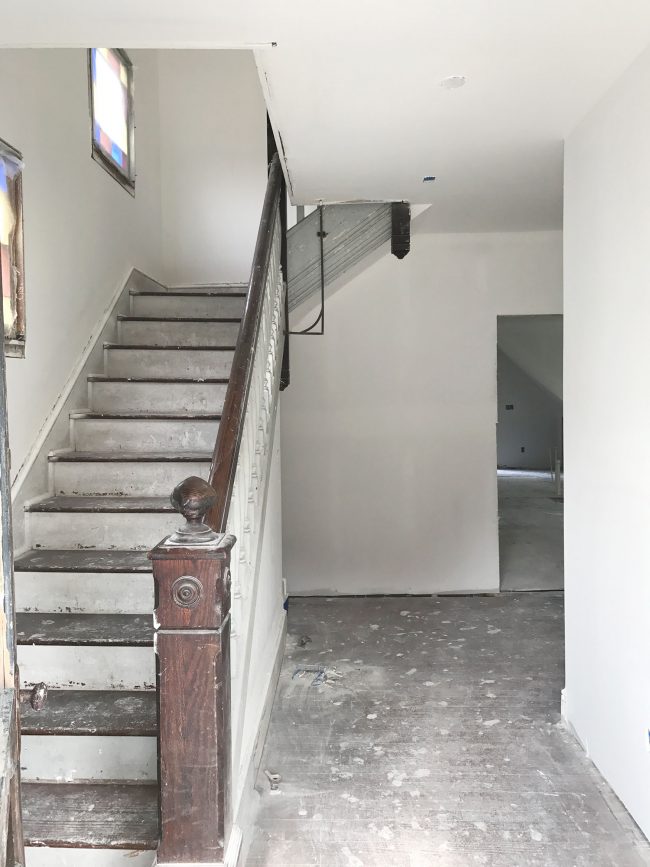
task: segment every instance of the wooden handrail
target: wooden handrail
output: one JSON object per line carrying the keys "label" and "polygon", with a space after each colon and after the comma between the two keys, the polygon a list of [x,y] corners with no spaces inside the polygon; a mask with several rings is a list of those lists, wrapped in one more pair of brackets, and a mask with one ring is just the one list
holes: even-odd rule
{"label": "wooden handrail", "polygon": [[256,243],[246,305],[234,354],[228,386],[212,459],[209,482],[218,496],[217,501],[207,514],[205,523],[218,532],[225,532],[234,484],[253,369],[255,351],[262,313],[267,274],[271,258],[273,238],[276,221],[280,215],[280,204],[285,194],[285,182],[277,152],[270,163],[268,181]]}

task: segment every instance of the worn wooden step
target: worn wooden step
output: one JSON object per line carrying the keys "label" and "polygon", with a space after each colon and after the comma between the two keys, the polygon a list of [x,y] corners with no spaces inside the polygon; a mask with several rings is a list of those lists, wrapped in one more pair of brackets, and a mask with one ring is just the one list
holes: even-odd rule
{"label": "worn wooden step", "polygon": [[118,339],[121,344],[146,344],[160,346],[190,346],[195,345],[223,347],[234,346],[237,340],[241,321],[239,317],[223,318],[189,317],[152,317],[118,316]]}
{"label": "worn wooden step", "polygon": [[227,378],[230,374],[235,349],[205,347],[199,346],[187,347],[135,346],[116,344],[104,344],[105,374],[109,377],[139,377],[194,380],[201,379]]}
{"label": "worn wooden step", "polygon": [[187,413],[221,413],[226,393],[228,380],[224,378],[204,380],[175,379],[133,379],[93,375],[88,378],[89,404],[93,412],[164,412],[177,411],[181,408]]}
{"label": "worn wooden step", "polygon": [[155,683],[155,661],[153,649],[153,626],[151,614],[66,614],[64,613],[17,613],[18,659],[22,686],[27,688],[44,681],[50,688],[105,690],[111,689],[126,690],[154,689]]}
{"label": "worn wooden step", "polygon": [[97,849],[155,850],[158,838],[157,786],[149,784],[28,783],[23,784],[22,798],[25,841],[28,846]]}
{"label": "worn wooden step", "polygon": [[218,283],[171,286],[167,287],[167,291],[178,293],[192,293],[208,291],[223,294],[231,294],[246,295],[248,290],[248,283],[243,282],[237,283]]}
{"label": "worn wooden step", "polygon": [[176,484],[190,476],[208,479],[211,459],[210,453],[169,453],[105,452],[75,452],[67,450],[53,453],[49,457],[54,494],[83,495],[108,495],[113,494],[134,497],[148,496],[168,497]]}
{"label": "worn wooden step", "polygon": [[151,614],[154,604],[153,579],[146,550],[115,550],[75,549],[67,550],[33,549],[18,557],[15,561],[17,610],[23,612]]}
{"label": "worn wooden step", "polygon": [[21,730],[24,735],[57,735],[128,736],[155,736],[157,730],[156,692],[150,691],[49,690],[44,706],[40,711],[34,710],[29,703],[30,691],[24,690],[21,694]]}
{"label": "worn wooden step", "polygon": [[150,513],[173,512],[174,508],[168,498],[162,497],[136,497],[108,496],[53,496],[34,503],[27,510],[31,512],[111,512]]}
{"label": "worn wooden step", "polygon": [[120,573],[151,572],[151,564],[145,551],[135,550],[99,550],[95,549],[85,550],[55,550],[33,549],[15,559],[15,572],[55,572],[78,573]]}
{"label": "worn wooden step", "polygon": [[224,318],[241,317],[245,309],[246,293],[225,292],[208,289],[201,291],[194,290],[186,291],[146,292],[131,291],[131,316]]}
{"label": "worn wooden step", "polygon": [[73,413],[71,417],[72,432],[71,437],[73,449],[80,451],[149,452],[180,451],[212,453],[219,425],[219,415],[198,415],[194,414],[176,415],[169,414],[156,416],[149,414],[136,415]]}
{"label": "worn wooden step", "polygon": [[153,623],[152,616],[116,614],[48,614],[18,613],[16,617],[16,640],[18,645],[75,646],[153,647]]}

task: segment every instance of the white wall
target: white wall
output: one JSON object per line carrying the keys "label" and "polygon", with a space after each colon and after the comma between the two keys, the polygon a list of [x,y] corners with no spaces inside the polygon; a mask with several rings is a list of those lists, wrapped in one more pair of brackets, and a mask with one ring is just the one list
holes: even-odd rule
{"label": "white wall", "polygon": [[496,351],[498,314],[560,313],[562,309],[561,233],[532,233],[453,235],[415,234],[410,254],[401,262],[387,254],[327,300],[325,337],[294,337],[291,348],[292,384],[282,397],[284,568],[291,592],[384,593],[495,590],[499,587],[496,473]]}
{"label": "white wall", "polygon": [[160,222],[157,88],[158,84],[156,57],[152,52],[131,52],[135,67],[137,176],[135,200],[91,157],[86,51],[85,50],[0,50],[0,136],[22,151],[25,160],[24,195],[27,340],[25,360],[7,359],[7,372],[12,478],[16,475],[111,298],[135,265],[156,275],[160,256]]}
{"label": "white wall", "polygon": [[650,680],[648,661],[650,642],[650,497],[649,493],[650,465],[649,333],[650,319],[650,114],[650,52],[644,53],[567,140],[565,178],[565,512],[566,682],[568,718],[590,755],[643,830],[650,836]]}
{"label": "white wall", "polygon": [[169,284],[248,281],[266,183],[266,110],[252,51],[187,51],[160,51],[160,134],[162,167],[161,184],[163,211],[163,248],[165,276]]}

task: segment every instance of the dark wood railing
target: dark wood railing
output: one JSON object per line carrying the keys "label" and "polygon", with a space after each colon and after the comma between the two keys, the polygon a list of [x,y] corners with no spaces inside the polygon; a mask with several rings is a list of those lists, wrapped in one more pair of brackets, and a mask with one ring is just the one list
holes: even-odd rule
{"label": "dark wood railing", "polygon": [[[178,532],[164,539],[151,553],[155,586],[155,637],[159,718],[160,838],[157,865],[222,863],[227,845],[232,811],[230,672],[231,553],[236,537],[226,534],[240,456],[252,462],[255,456],[250,449],[251,431],[261,427],[256,418],[247,420],[247,413],[255,408],[269,422],[268,402],[277,399],[275,392],[265,403],[266,365],[271,363],[275,370],[277,353],[282,292],[286,293],[286,270],[281,274],[282,239],[287,232],[282,216],[286,190],[278,156],[272,159],[255,252],[247,299],[212,460],[209,482],[193,477],[175,487],[171,501],[187,522]],[[245,490],[238,493],[239,500],[248,503],[249,480],[246,476]],[[256,407],[252,409],[249,398],[254,392]]]}
{"label": "dark wood railing", "polygon": [[[281,202],[286,200],[284,179],[277,153],[270,163],[269,177],[256,244],[245,312],[233,360],[229,382],[213,456],[209,479],[211,485],[218,495],[217,501],[208,514],[207,523],[216,530],[225,532],[226,525],[232,494],[254,362],[254,351],[257,343],[276,220],[281,218]],[[282,235],[286,236],[286,223]]]}

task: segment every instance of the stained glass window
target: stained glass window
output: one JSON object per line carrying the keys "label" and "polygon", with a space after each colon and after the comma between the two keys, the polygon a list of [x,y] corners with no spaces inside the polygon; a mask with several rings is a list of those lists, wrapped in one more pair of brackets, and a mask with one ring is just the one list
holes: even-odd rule
{"label": "stained glass window", "polygon": [[135,186],[133,140],[133,93],[132,66],[125,53],[116,49],[92,48],[89,52],[91,93],[93,155],[125,186],[132,192]]}
{"label": "stained glass window", "polygon": [[23,166],[21,154],[0,139],[0,283],[2,287],[2,295],[5,347],[5,353],[17,357],[24,357],[25,329],[24,300],[23,230],[22,221],[22,170]]}

